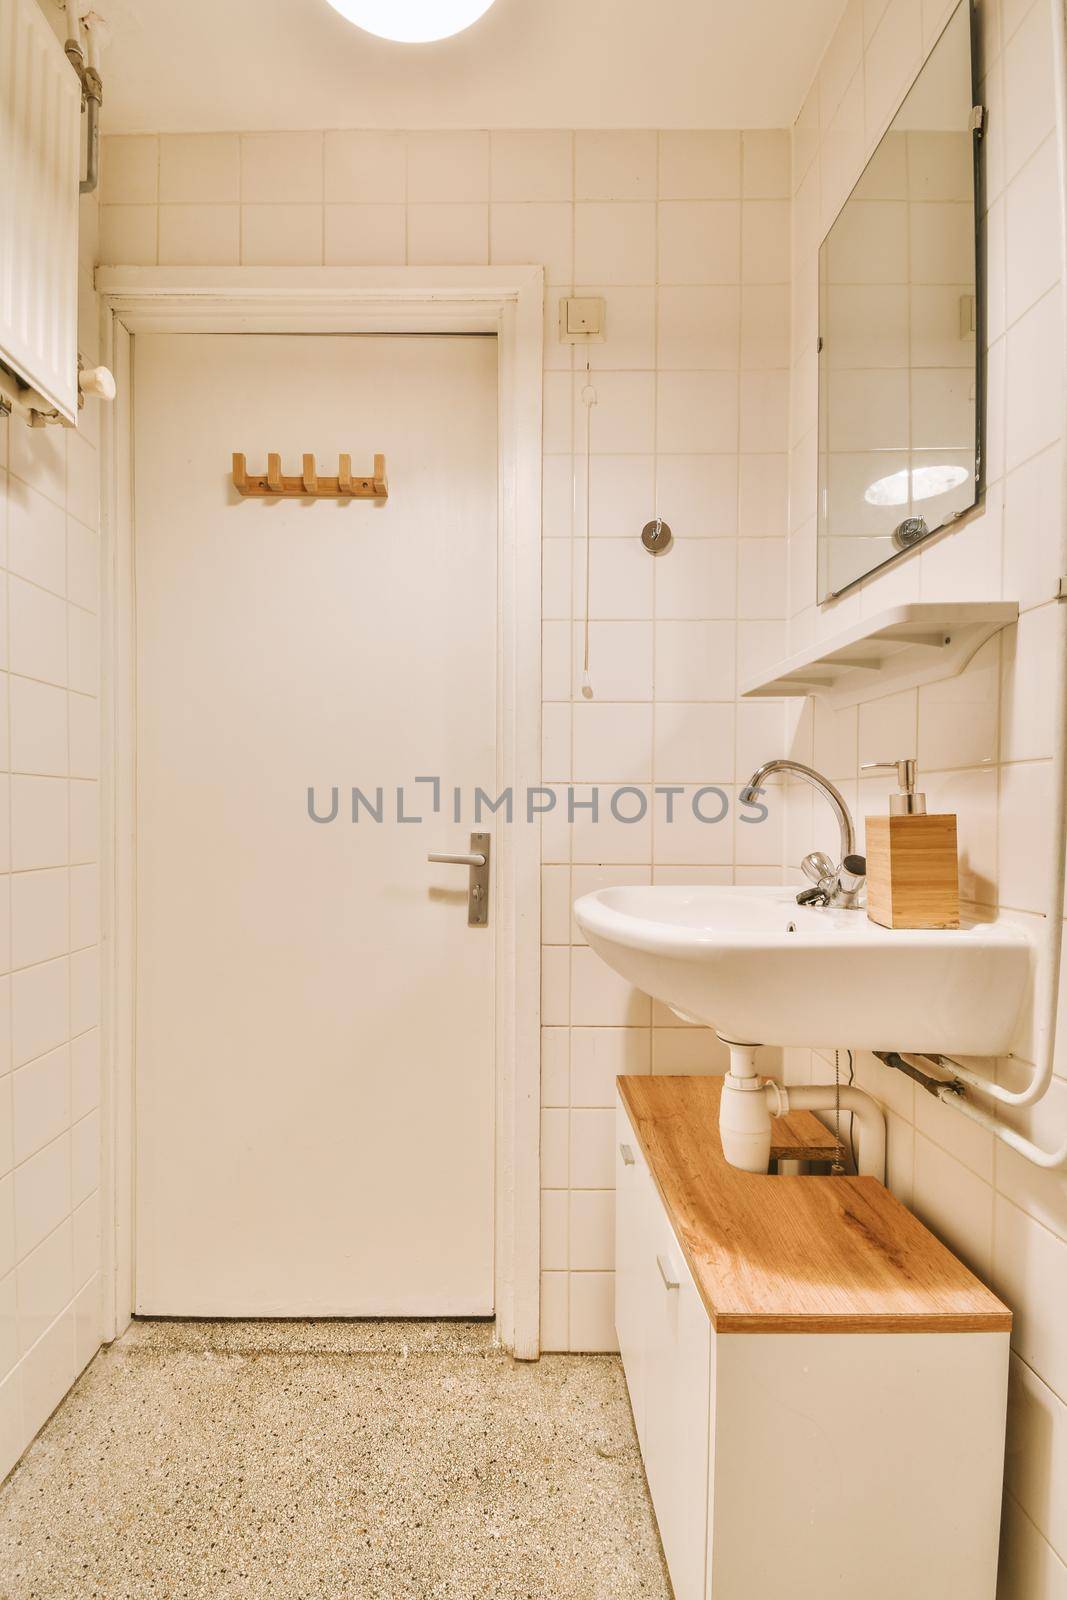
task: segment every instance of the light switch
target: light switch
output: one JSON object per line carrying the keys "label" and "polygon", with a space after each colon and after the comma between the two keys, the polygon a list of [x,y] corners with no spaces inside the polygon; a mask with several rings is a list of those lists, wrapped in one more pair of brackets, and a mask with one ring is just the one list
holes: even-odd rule
{"label": "light switch", "polygon": [[599,297],[568,297],[560,300],[560,335],[562,343],[576,343],[603,342],[605,322],[605,300]]}

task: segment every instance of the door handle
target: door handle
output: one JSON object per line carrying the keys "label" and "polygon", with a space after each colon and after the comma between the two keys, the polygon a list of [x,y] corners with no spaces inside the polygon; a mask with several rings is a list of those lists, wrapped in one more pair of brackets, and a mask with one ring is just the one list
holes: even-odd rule
{"label": "door handle", "polygon": [[619,1151],[623,1164],[628,1167],[635,1165],[635,1157],[632,1147],[627,1143],[620,1143],[619,1147]]}
{"label": "door handle", "polygon": [[657,1266],[665,1286],[669,1290],[678,1290],[680,1286],[680,1280],[674,1268],[660,1253],[656,1257]]}
{"label": "door handle", "polygon": [[427,858],[430,863],[466,866],[469,870],[468,903],[468,925],[472,927],[484,927],[488,925],[489,915],[489,881],[491,854],[491,836],[485,833],[471,833],[469,853],[430,852]]}

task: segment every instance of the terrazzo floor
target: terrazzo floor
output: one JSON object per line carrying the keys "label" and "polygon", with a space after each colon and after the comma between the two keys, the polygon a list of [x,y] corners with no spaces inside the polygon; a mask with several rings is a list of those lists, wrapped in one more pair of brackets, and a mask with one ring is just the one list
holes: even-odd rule
{"label": "terrazzo floor", "polygon": [[547,1356],[537,1364],[516,1363],[494,1345],[491,1325],[474,1323],[212,1322],[139,1322],[92,1363],[0,1492],[0,1597],[10,1600],[385,1600],[671,1600],[619,1364],[613,1356]]}

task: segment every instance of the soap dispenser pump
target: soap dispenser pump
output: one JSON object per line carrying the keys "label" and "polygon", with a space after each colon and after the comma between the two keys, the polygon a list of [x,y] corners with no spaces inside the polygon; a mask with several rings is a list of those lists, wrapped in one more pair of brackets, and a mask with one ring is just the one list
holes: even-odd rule
{"label": "soap dispenser pump", "polygon": [[896,768],[899,789],[890,798],[889,815],[866,818],[867,887],[868,919],[890,928],[939,929],[960,927],[959,902],[957,820],[954,814],[928,814],[925,794],[916,790],[917,764],[912,758],[894,761],[865,763],[862,771]]}

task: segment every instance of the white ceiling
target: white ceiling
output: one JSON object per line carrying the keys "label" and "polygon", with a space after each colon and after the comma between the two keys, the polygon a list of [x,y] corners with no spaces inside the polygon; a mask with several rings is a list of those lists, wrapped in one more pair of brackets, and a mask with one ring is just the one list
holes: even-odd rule
{"label": "white ceiling", "polygon": [[93,0],[114,28],[104,60],[104,131],[390,127],[779,127],[791,124],[842,8],[843,0],[497,0],[488,14],[464,34],[432,45],[394,45],[356,30],[323,0]]}

